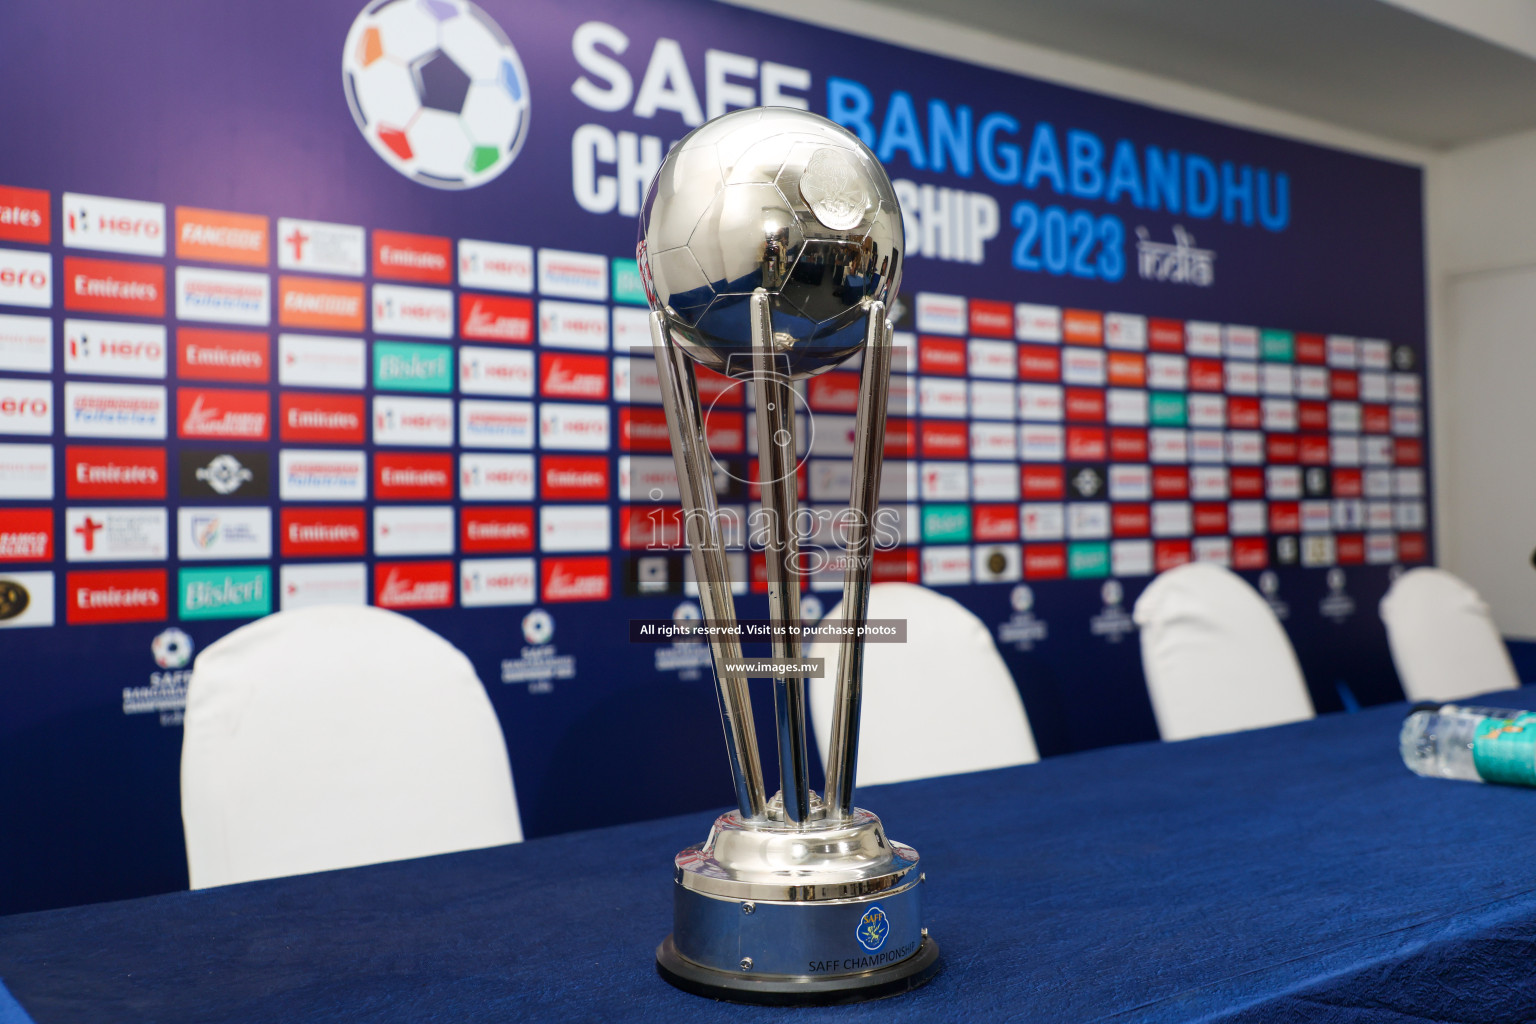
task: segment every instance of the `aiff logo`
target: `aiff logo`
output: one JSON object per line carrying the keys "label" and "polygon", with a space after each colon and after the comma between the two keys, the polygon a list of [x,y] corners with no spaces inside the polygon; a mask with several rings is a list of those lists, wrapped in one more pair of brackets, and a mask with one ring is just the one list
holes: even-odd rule
{"label": "aiff logo", "polygon": [[860,918],[856,931],[856,939],[862,947],[871,953],[879,951],[883,946],[890,932],[890,925],[887,915],[879,905],[873,905]]}
{"label": "aiff logo", "polygon": [[347,100],[356,124],[376,153],[398,172],[422,184],[444,189],[465,189],[480,186],[501,174],[515,159],[526,137],[529,117],[527,77],[516,51],[498,24],[470,0],[372,0],[355,19],[347,37],[343,55],[343,77]]}

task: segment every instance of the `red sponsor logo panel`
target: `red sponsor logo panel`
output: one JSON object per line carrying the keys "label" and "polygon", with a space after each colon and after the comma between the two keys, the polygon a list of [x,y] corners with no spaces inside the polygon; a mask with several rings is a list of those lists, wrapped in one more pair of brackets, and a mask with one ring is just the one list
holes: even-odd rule
{"label": "red sponsor logo panel", "polygon": [[462,339],[469,340],[531,345],[534,339],[534,312],[532,299],[465,292],[460,296],[460,317],[459,332]]}
{"label": "red sponsor logo panel", "polygon": [[374,230],[373,235],[372,257],[373,273],[376,278],[442,284],[452,284],[453,264],[452,244],[449,238],[380,230]]}
{"label": "red sponsor logo panel", "polygon": [[165,269],[163,265],[67,256],[64,260],[64,304],[66,309],[159,318],[165,316]]}
{"label": "red sponsor logo panel", "polygon": [[182,387],[177,389],[177,436],[181,438],[264,441],[270,439],[270,394],[265,391]]}
{"label": "red sponsor logo panel", "polygon": [[368,541],[364,510],[361,506],[319,507],[305,507],[288,505],[282,507],[280,515],[280,552],[283,557],[359,556],[365,555]]}
{"label": "red sponsor logo panel", "polygon": [[1299,430],[1308,431],[1326,431],[1329,427],[1329,416],[1327,403],[1318,401],[1300,401],[1297,408],[1297,422]]}
{"label": "red sponsor logo panel", "polygon": [[123,622],[163,621],[168,615],[168,574],[164,569],[135,570],[75,571],[66,574],[66,623],[71,624],[95,624]]}
{"label": "red sponsor logo panel", "polygon": [[1069,344],[1090,345],[1103,345],[1103,318],[1100,312],[1075,309],[1064,309],[1062,313],[1062,333],[1063,341]]}
{"label": "red sponsor logo panel", "polygon": [[1065,392],[1065,417],[1068,422],[1103,422],[1105,418],[1105,394],[1102,390],[1085,388],[1067,388]]}
{"label": "red sponsor logo panel", "polygon": [[45,190],[5,186],[0,186],[0,239],[44,245],[51,241],[50,193]]}
{"label": "red sponsor logo panel", "polygon": [[444,453],[380,452],[374,453],[374,495],[380,499],[409,500],[443,500],[452,498],[455,472],[452,455]]}
{"label": "red sponsor logo panel", "polygon": [[1054,347],[1037,345],[1020,345],[1019,350],[1019,376],[1021,380],[1033,382],[1055,382],[1061,380],[1062,364],[1060,350]]}
{"label": "red sponsor logo panel", "polygon": [[279,323],[286,326],[315,328],[353,334],[362,332],[366,307],[362,283],[281,275],[279,279]]}
{"label": "red sponsor logo panel", "polygon": [[963,459],[969,455],[968,423],[962,422],[926,421],[921,424],[921,452],[924,457]]}
{"label": "red sponsor logo panel", "polygon": [[1189,473],[1187,467],[1179,466],[1155,466],[1152,470],[1152,488],[1153,496],[1158,499],[1180,499],[1187,498],[1189,493]]}
{"label": "red sponsor logo panel", "polygon": [[1334,498],[1359,498],[1363,496],[1363,474],[1360,469],[1350,468],[1334,468],[1332,475],[1332,490]]}
{"label": "red sponsor logo panel", "polygon": [[1324,335],[1307,333],[1296,333],[1294,337],[1294,348],[1296,362],[1301,364],[1322,365],[1326,364],[1326,341]]}
{"label": "red sponsor logo panel", "polygon": [[1405,563],[1420,562],[1427,560],[1427,546],[1426,535],[1422,533],[1398,533],[1398,560]]}
{"label": "red sponsor logo panel", "polygon": [[921,373],[954,376],[964,376],[967,371],[967,346],[963,339],[943,338],[924,336],[919,339],[919,368]]}
{"label": "red sponsor logo panel", "polygon": [[1271,433],[1266,435],[1266,457],[1268,462],[1278,464],[1293,464],[1297,462],[1299,457],[1299,443],[1295,434],[1277,434]]}
{"label": "red sponsor logo panel", "polygon": [[1264,569],[1268,563],[1268,543],[1263,537],[1244,537],[1232,539],[1232,568],[1242,570]]}
{"label": "red sponsor logo panel", "polygon": [[1145,357],[1138,353],[1122,352],[1109,352],[1107,358],[1107,377],[1109,385],[1136,388],[1146,386],[1146,364]]}
{"label": "red sponsor logo panel", "polygon": [[397,609],[423,609],[452,607],[454,600],[455,573],[452,561],[378,562],[374,567],[374,602],[378,607]]}
{"label": "red sponsor logo panel", "polygon": [[1336,550],[1337,560],[1340,565],[1359,565],[1365,562],[1365,543],[1364,536],[1360,534],[1339,534],[1336,539]]}
{"label": "red sponsor logo panel", "polygon": [[1218,535],[1227,533],[1228,520],[1227,507],[1225,503],[1196,503],[1193,509],[1193,522],[1194,532],[1199,535]]}
{"label": "red sponsor logo panel", "polygon": [[281,440],[300,442],[329,442],[360,444],[364,443],[366,419],[363,396],[289,391],[280,393],[279,412],[279,432]]}
{"label": "red sponsor logo panel", "polygon": [[1264,471],[1258,467],[1231,467],[1229,477],[1230,496],[1235,499],[1244,499],[1263,498],[1265,490]]}
{"label": "red sponsor logo panel", "polygon": [[1111,428],[1109,441],[1110,449],[1110,460],[1120,462],[1146,462],[1148,455],[1148,435],[1146,430],[1138,428]]}
{"label": "red sponsor logo panel", "polygon": [[746,446],[745,421],[742,413],[733,413],[716,411],[707,416],[705,423],[706,438],[711,451],[722,454],[738,454],[744,452]]}
{"label": "red sponsor logo panel", "polygon": [[1066,458],[1072,461],[1105,461],[1107,457],[1107,449],[1106,432],[1104,428],[1070,427],[1066,431]]}
{"label": "red sponsor logo panel", "polygon": [[605,556],[543,558],[540,567],[542,600],[549,603],[564,602],[600,601],[609,599],[611,591],[610,559]]}
{"label": "red sponsor logo panel", "polygon": [[1304,465],[1326,465],[1330,462],[1329,449],[1329,441],[1328,436],[1304,435],[1299,438],[1299,446],[1298,461]]}
{"label": "red sponsor logo panel", "polygon": [[1067,568],[1065,544],[1030,544],[1023,547],[1023,574],[1026,579],[1033,580],[1061,579],[1065,577]]}
{"label": "red sponsor logo panel", "polygon": [[1365,434],[1383,434],[1390,433],[1391,427],[1390,406],[1369,404],[1362,407],[1362,429]]}
{"label": "red sponsor logo panel", "polygon": [[1142,503],[1124,504],[1118,503],[1111,506],[1112,528],[1113,535],[1117,537],[1144,537],[1150,534],[1150,506]]}
{"label": "red sponsor logo panel", "polygon": [[664,411],[659,408],[645,408],[624,406],[618,410],[619,432],[619,448],[625,451],[656,452],[670,452],[671,448]]}
{"label": "red sponsor logo panel", "polygon": [[920,578],[920,558],[918,548],[899,548],[898,549],[878,550],[874,552],[871,573],[873,582],[904,582],[917,583]]}
{"label": "red sponsor logo panel", "polygon": [[1272,502],[1269,506],[1269,532],[1277,534],[1297,533],[1300,529],[1300,508],[1297,502]]}
{"label": "red sponsor logo panel", "polygon": [[993,504],[979,504],[972,507],[972,531],[974,540],[978,542],[993,541],[1008,541],[1017,540],[1019,533],[1019,511],[1017,505]]}
{"label": "red sponsor logo panel", "polygon": [[1233,429],[1258,429],[1261,425],[1261,406],[1260,399],[1253,397],[1231,396],[1227,399],[1227,425]]}
{"label": "red sponsor logo panel", "polygon": [[120,498],[157,499],[166,497],[166,453],[164,448],[151,448],[71,445],[65,448],[66,469],[65,492],[68,498]]}
{"label": "red sponsor logo panel", "polygon": [[1157,572],[1162,572],[1190,562],[1192,558],[1192,542],[1187,539],[1158,540],[1154,544],[1154,567]]}
{"label": "red sponsor logo panel", "polygon": [[[761,488],[759,482],[759,464],[757,460],[753,460],[748,465],[747,491],[749,500],[759,500],[761,496]],[[805,463],[801,463],[796,470],[798,498],[803,501],[807,498],[807,483],[808,471]]]}
{"label": "red sponsor logo panel", "polygon": [[696,366],[696,380],[701,402],[705,408],[713,406],[739,406],[743,404],[746,390],[743,382],[701,366]]}
{"label": "red sponsor logo panel", "polygon": [[563,353],[543,352],[540,356],[540,394],[546,397],[572,398],[596,401],[607,401],[609,388],[610,364],[606,357],[597,355],[579,355]]}
{"label": "red sponsor logo panel", "polygon": [[1412,438],[1396,438],[1394,442],[1394,464],[1398,466],[1417,466],[1423,463],[1423,445],[1421,440]]}
{"label": "red sponsor logo panel", "polygon": [[606,500],[610,495],[610,479],[609,462],[607,456],[544,455],[540,461],[540,498],[550,500]]}
{"label": "red sponsor logo panel", "polygon": [[685,543],[682,512],[680,506],[644,505],[629,505],[620,508],[620,547],[629,550],[651,550],[681,548]]}
{"label": "red sponsor logo panel", "polygon": [[1060,466],[1040,465],[1024,465],[1021,471],[1021,491],[1023,499],[1027,501],[1061,500],[1065,494],[1064,468]]}
{"label": "red sponsor logo panel", "polygon": [[52,560],[54,544],[53,510],[46,508],[27,508],[23,509],[0,509],[0,564],[15,562],[43,562]]}
{"label": "red sponsor logo panel", "polygon": [[1153,318],[1148,321],[1148,346],[1151,351],[1171,353],[1183,353],[1185,344],[1183,321]]}
{"label": "red sponsor logo panel", "polygon": [[460,545],[463,553],[516,553],[533,551],[536,539],[533,506],[466,506],[462,509]]}
{"label": "red sponsor logo panel", "polygon": [[807,383],[807,403],[813,411],[826,412],[856,412],[860,380],[858,372],[836,371],[810,378]]}
{"label": "red sponsor logo panel", "polygon": [[1221,360],[1191,358],[1188,363],[1188,388],[1193,391],[1221,391],[1224,386],[1223,366]]}
{"label": "red sponsor logo panel", "polygon": [[1329,376],[1331,398],[1351,400],[1358,398],[1359,392],[1358,375],[1355,371],[1331,370]]}
{"label": "red sponsor logo panel", "polygon": [[1010,303],[991,300],[972,299],[969,303],[970,334],[980,336],[1012,339],[1014,330],[1013,310]]}
{"label": "red sponsor logo panel", "polygon": [[270,340],[268,334],[249,331],[180,327],[177,331],[177,375],[184,378],[239,383],[267,383],[270,378]]}
{"label": "red sponsor logo panel", "polygon": [[904,458],[912,456],[917,450],[917,427],[915,421],[907,418],[887,418],[883,451],[886,458]]}

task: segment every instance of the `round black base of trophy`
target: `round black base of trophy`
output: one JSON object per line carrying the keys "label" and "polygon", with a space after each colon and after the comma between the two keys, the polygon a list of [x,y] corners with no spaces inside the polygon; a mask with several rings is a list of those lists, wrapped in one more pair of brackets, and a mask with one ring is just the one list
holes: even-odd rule
{"label": "round black base of trophy", "polygon": [[936,975],[940,968],[938,943],[930,937],[925,937],[915,954],[898,963],[862,974],[822,978],[754,977],[746,973],[734,974],[703,967],[678,955],[670,934],[656,950],[657,972],[672,985],[690,993],[720,1000],[763,1005],[831,1005],[855,1003],[892,997],[922,986]]}

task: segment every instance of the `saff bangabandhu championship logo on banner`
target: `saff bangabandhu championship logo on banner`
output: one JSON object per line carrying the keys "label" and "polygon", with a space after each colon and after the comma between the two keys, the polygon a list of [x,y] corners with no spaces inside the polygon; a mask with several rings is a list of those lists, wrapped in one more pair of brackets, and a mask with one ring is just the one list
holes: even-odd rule
{"label": "saff bangabandhu championship logo on banner", "polygon": [[400,173],[420,183],[441,189],[465,189],[481,186],[501,174],[515,159],[526,137],[529,115],[527,78],[516,51],[500,26],[476,5],[465,0],[374,0],[357,16],[348,34],[343,55],[343,76],[347,100],[358,127],[378,155]]}

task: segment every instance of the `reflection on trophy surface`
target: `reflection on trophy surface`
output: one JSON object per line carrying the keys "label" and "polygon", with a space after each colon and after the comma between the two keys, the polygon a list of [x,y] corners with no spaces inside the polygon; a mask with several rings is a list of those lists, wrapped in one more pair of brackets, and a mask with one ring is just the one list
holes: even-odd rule
{"label": "reflection on trophy surface", "polygon": [[[902,216],[890,181],[871,152],[853,135],[822,117],[788,107],[729,112],[693,131],[670,151],[649,191],[641,216],[638,259],[651,306],[652,334],[689,544],[706,623],[729,624],[736,620],[693,364],[749,381],[754,390],[771,621],[799,624],[802,565],[795,530],[797,499],[794,380],[828,371],[863,351],[848,524],[844,534],[844,624],[862,627],[867,609],[893,338],[886,310],[897,294],[903,253]],[[707,840],[676,857],[674,931],[656,951],[661,974],[681,988],[721,998],[761,1002],[845,1002],[896,994],[928,981],[938,968],[938,947],[921,924],[921,873],[916,851],[887,839],[878,817],[852,804],[862,687],[862,641],[855,631],[842,640],[824,798],[809,791],[804,677],[787,672],[773,678],[780,792],[767,799],[752,717],[739,641],[730,637],[710,637],[737,809],[718,818]],[[779,630],[772,641],[775,660],[799,660],[800,638]]]}

